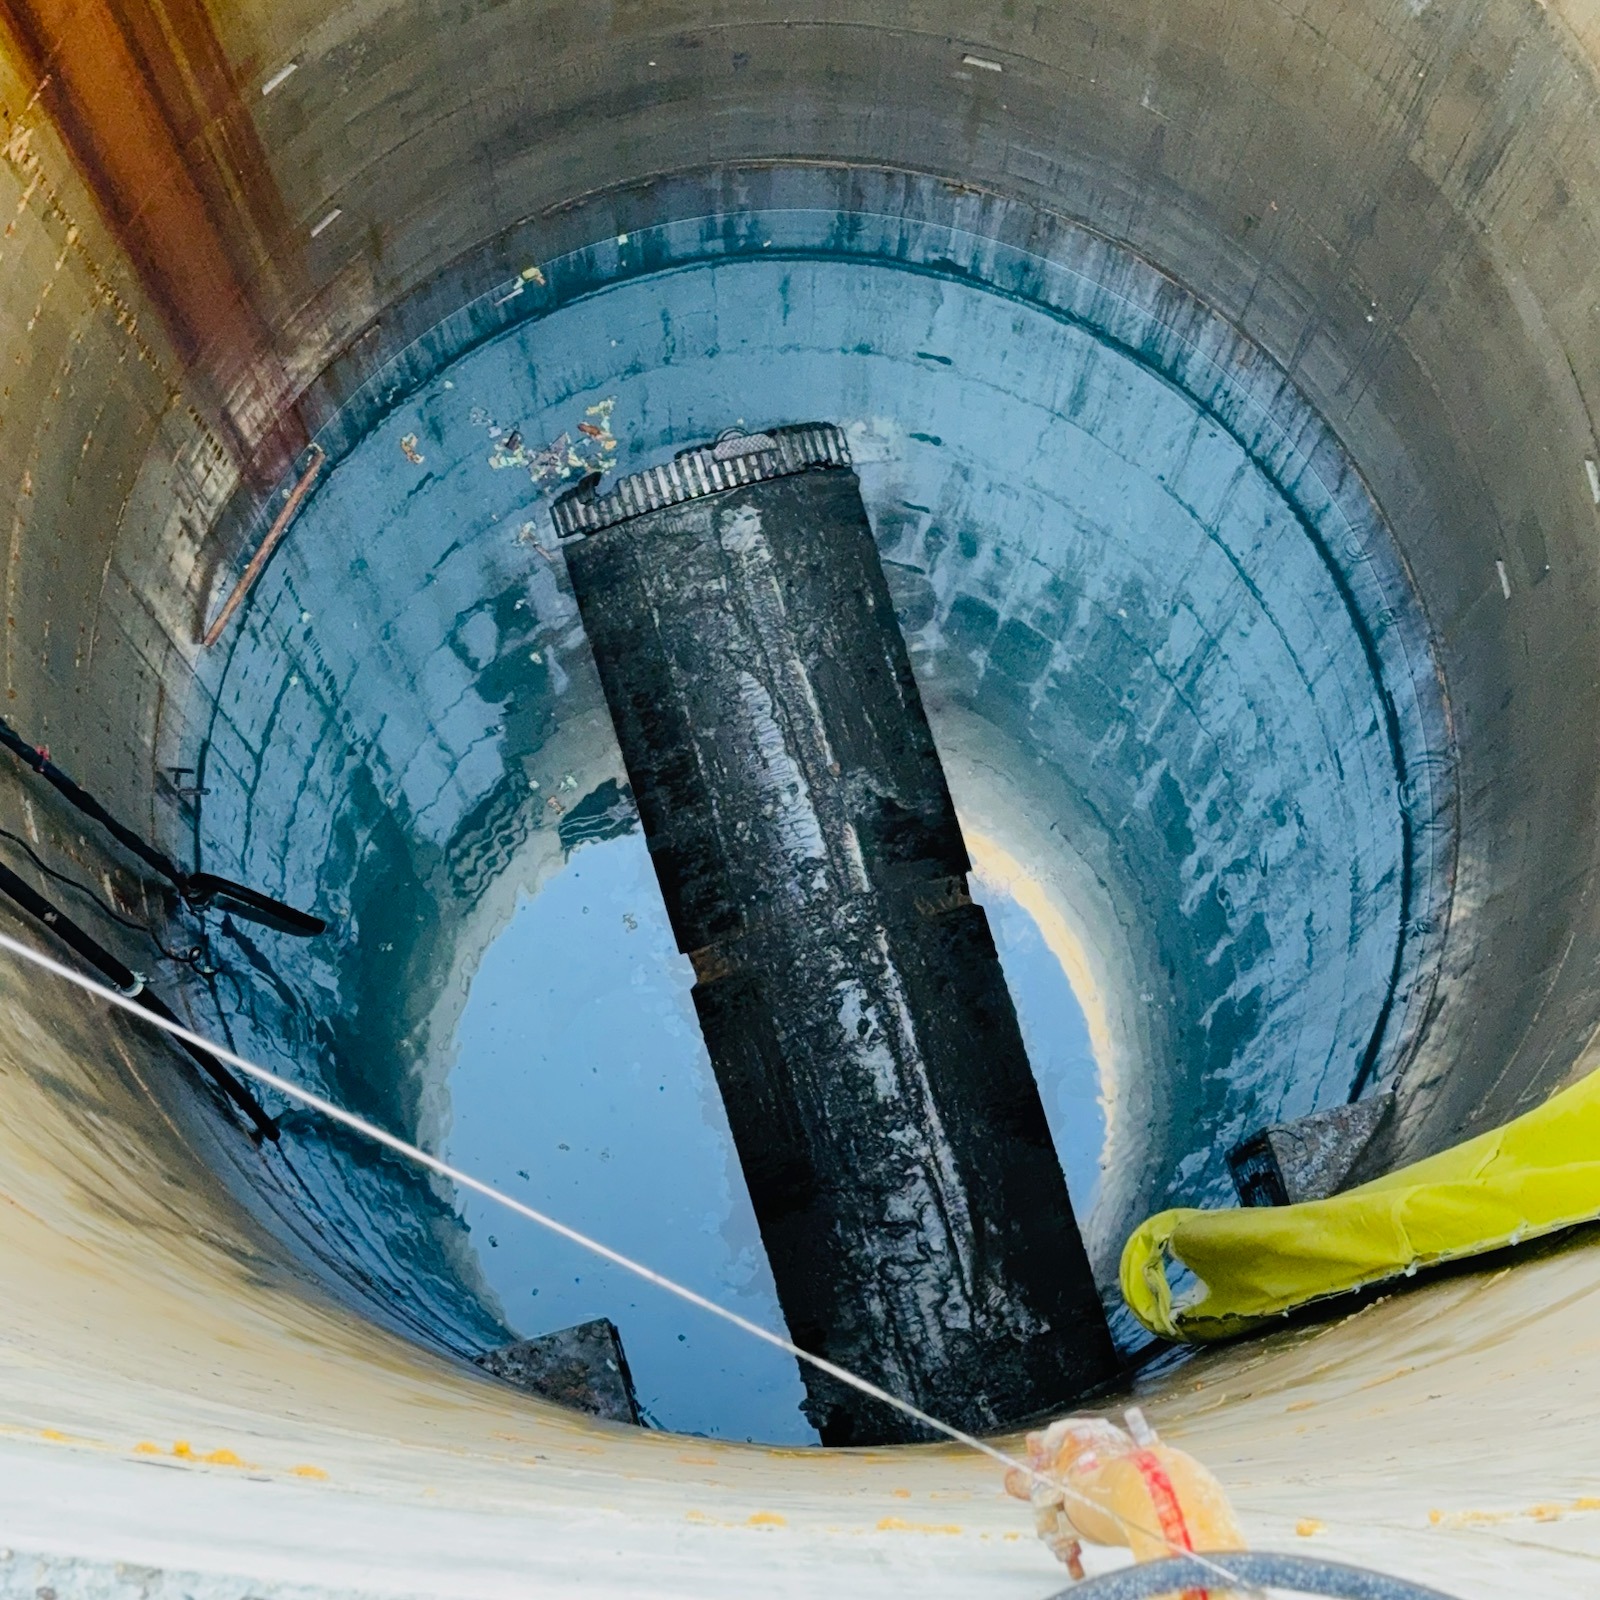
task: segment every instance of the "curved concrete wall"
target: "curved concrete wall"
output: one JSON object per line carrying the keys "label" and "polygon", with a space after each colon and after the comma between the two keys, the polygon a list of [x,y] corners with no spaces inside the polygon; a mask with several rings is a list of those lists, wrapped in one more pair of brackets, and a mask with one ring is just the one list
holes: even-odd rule
{"label": "curved concrete wall", "polygon": [[1263,1123],[1343,1102],[1355,1087],[1392,1081],[1424,1029],[1449,907],[1454,846],[1450,732],[1422,612],[1358,474],[1275,366],[1151,267],[1037,210],[848,167],[763,167],[764,206],[717,217],[729,176],[656,185],[651,206],[693,221],[642,227],[592,220],[606,246],[551,259],[514,296],[499,286],[412,343],[316,430],[331,459],[290,541],[223,642],[205,656],[183,746],[208,787],[194,830],[207,865],[319,909],[339,932],[309,944],[226,930],[231,979],[196,1002],[223,1005],[234,1038],[409,1132],[446,1123],[450,1006],[487,935],[480,902],[496,875],[549,876],[572,817],[620,771],[588,655],[537,488],[486,431],[516,432],[534,461],[593,404],[607,406],[621,472],[661,459],[739,415],[832,416],[848,427],[897,606],[946,761],[961,764],[963,815],[1034,874],[1085,887],[1058,899],[1102,972],[1100,1082],[1113,1132],[1087,1234],[1109,1295],[1126,1233],[1153,1209],[1232,1198],[1224,1152]]}
{"label": "curved concrete wall", "polygon": [[[1597,537],[1589,392],[1598,369],[1596,28],[1588,12],[1513,3],[1083,4],[825,6],[776,19],[762,6],[237,5],[212,23],[192,119],[164,119],[249,316],[230,320],[153,256],[145,225],[181,188],[177,167],[95,169],[58,101],[96,16],[7,6],[0,189],[0,437],[7,507],[4,713],[139,825],[178,849],[188,820],[165,767],[188,749],[199,618],[237,564],[248,522],[223,516],[248,455],[271,477],[302,432],[282,424],[285,392],[312,431],[420,333],[533,260],[651,223],[661,175],[797,159],[914,171],[1064,214],[1132,247],[1238,326],[1281,365],[1335,431],[1390,525],[1432,629],[1454,726],[1459,857],[1433,1006],[1403,1079],[1399,1155],[1430,1149],[1512,1114],[1592,1064],[1597,946],[1594,700]],[[7,978],[4,1066],[4,1450],[18,1483],[0,1582],[24,1587],[33,1551],[378,1590],[492,1593],[538,1569],[550,1584],[706,1590],[714,1580],[881,1592],[904,1583],[1044,1591],[1052,1575],[981,1467],[942,1455],[810,1461],[589,1430],[439,1363],[340,1310],[212,1177],[250,1163],[182,1090],[166,1052],[31,978]],[[1584,1251],[1402,1297],[1322,1333],[1292,1335],[1182,1371],[1153,1403],[1160,1422],[1213,1458],[1258,1539],[1287,1542],[1299,1517],[1327,1523],[1328,1547],[1483,1594],[1510,1592],[1521,1561],[1553,1579],[1588,1562],[1577,1396],[1593,1386],[1587,1255]],[[0,820],[141,906],[138,883],[55,809],[6,786]],[[196,7],[154,7],[178,67],[196,64]],[[245,359],[214,327],[272,330]]]}

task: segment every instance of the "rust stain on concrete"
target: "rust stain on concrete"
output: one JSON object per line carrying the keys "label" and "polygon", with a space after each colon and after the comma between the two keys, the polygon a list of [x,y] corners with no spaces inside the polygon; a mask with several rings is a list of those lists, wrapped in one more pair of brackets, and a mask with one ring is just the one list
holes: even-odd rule
{"label": "rust stain on concrete", "polygon": [[244,468],[259,481],[275,481],[306,442],[285,371],[272,349],[268,320],[256,296],[263,281],[282,287],[273,263],[273,242],[286,236],[280,199],[217,35],[200,0],[151,0],[148,5],[121,7],[104,0],[0,0],[12,54],[38,81],[38,99],[59,130],[111,227],[159,309],[183,364],[210,390],[220,426]]}

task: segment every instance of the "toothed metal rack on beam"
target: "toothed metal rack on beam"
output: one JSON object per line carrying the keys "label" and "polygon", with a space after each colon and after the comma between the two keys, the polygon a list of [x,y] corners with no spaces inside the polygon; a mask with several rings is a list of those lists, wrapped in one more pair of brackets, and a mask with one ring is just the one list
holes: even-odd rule
{"label": "toothed metal rack on beam", "polygon": [[853,465],[844,431],[830,424],[805,424],[748,433],[725,434],[712,444],[684,451],[668,463],[621,478],[605,496],[595,494],[601,475],[592,473],[552,504],[552,518],[558,538],[569,539],[603,530],[634,517],[726,491],[822,467],[847,468]]}

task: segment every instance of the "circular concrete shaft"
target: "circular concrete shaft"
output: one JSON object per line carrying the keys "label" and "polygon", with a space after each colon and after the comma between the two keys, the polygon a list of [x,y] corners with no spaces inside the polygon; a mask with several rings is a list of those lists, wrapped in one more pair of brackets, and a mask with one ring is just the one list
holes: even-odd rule
{"label": "circular concrete shaft", "polygon": [[[1595,22],[1585,8],[1491,0],[1250,7],[1221,3],[770,7],[390,4],[113,7],[5,0],[0,96],[4,106],[0,449],[9,512],[4,715],[179,860],[196,847],[195,799],[291,841],[362,781],[353,730],[274,725],[253,745],[258,771],[190,770],[228,722],[260,730],[288,683],[252,602],[212,655],[197,643],[316,438],[337,462],[467,352],[522,322],[562,261],[648,297],[660,241],[760,252],[754,221],[825,206],[846,242],[881,217],[978,240],[984,264],[1046,260],[1067,235],[1102,253],[1095,281],[1192,350],[1231,330],[1253,383],[1335,446],[1348,475],[1328,486],[1372,508],[1383,539],[1334,553],[1374,589],[1339,605],[1354,634],[1407,639],[1409,670],[1355,673],[1332,642],[1328,685],[1417,730],[1381,810],[1408,823],[1426,894],[1392,913],[1402,957],[1370,1077],[1400,1097],[1390,1161],[1428,1152],[1513,1115],[1586,1070],[1600,1004],[1594,691],[1600,472],[1588,398],[1600,354]],[[1049,1593],[1057,1578],[983,1466],[942,1452],[805,1457],[592,1427],[488,1383],[443,1354],[485,1334],[358,1280],[340,1243],[389,1176],[315,1224],[154,1040],[35,979],[3,973],[0,1442],[13,1492],[0,1585],[243,1595],[276,1584],[394,1593],[650,1588]],[[1157,1425],[1210,1460],[1263,1545],[1296,1538],[1469,1596],[1578,1585],[1600,1549],[1586,1523],[1592,1274],[1584,1248],[1416,1289],[1338,1326],[1291,1332],[1174,1371],[1143,1399]],[[1139,1062],[1183,1057],[1141,1012],[1162,890],[1145,913],[1087,852],[1052,867],[1082,931],[1128,924],[1098,952],[1110,1037]],[[1045,789],[1021,781],[1034,754],[952,678],[948,729],[978,773],[973,802],[1012,854],[1044,873]],[[1182,1175],[1194,1100],[1154,1075],[1100,1251],[1144,1199],[1200,1173],[1232,1125],[1294,1101],[1265,1069]],[[33,790],[5,782],[0,821],[47,860],[177,934],[131,868]],[[225,985],[153,965],[148,942],[108,921],[97,931],[216,1029],[235,1019]],[[269,766],[301,740],[330,775],[299,816]],[[1195,398],[1198,374],[1170,371],[1171,351],[1125,340],[1123,355]],[[301,1060],[310,1026],[249,1031],[251,1049]],[[1038,621],[981,596],[1014,647]],[[281,598],[306,517],[263,582]],[[1203,1019],[1201,958],[1173,989]],[[291,1013],[315,985],[307,966],[279,996]],[[1203,821],[1207,796],[1179,788],[1180,809]],[[953,285],[974,256],[927,267]],[[447,1240],[429,1269],[460,1277]]]}

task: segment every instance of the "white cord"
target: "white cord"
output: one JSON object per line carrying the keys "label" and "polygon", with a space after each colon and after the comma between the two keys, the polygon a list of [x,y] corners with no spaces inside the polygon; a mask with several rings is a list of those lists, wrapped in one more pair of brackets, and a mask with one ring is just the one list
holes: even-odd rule
{"label": "white cord", "polygon": [[[780,1350],[956,1442],[1104,1514],[1104,1510],[1078,1492],[978,1438],[939,1419],[861,1377],[805,1349],[550,1216],[510,1196],[314,1093],[281,1077],[177,1023],[145,1010],[134,1000],[79,973],[26,944],[0,932],[0,947],[231,1065],[245,1075],[460,1186],[473,1191],[769,1345]],[[1237,1590],[1249,1590],[1233,1573],[1201,1553],[1181,1547],[1161,1534],[1111,1513],[1126,1531],[1137,1531],[1164,1544],[1174,1554],[1191,1558]]]}

